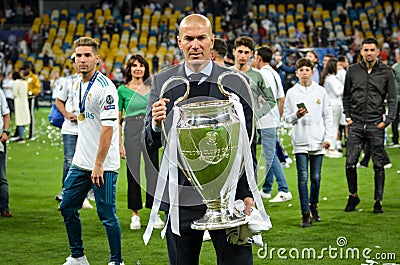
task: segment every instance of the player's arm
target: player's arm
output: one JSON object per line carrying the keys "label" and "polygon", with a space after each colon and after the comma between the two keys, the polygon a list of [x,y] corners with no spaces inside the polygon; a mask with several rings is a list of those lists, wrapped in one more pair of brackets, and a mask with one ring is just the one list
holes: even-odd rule
{"label": "player's arm", "polygon": [[91,177],[92,181],[95,185],[99,187],[104,183],[103,174],[103,164],[104,162],[110,147],[113,134],[113,127],[111,126],[102,126],[102,129],[100,135],[98,152],[97,152],[95,164],[92,173]]}

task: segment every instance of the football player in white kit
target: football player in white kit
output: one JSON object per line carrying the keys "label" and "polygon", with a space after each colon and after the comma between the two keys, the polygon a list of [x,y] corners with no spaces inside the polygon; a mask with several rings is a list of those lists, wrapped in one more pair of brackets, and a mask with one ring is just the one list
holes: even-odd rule
{"label": "football player in white kit", "polygon": [[99,59],[98,51],[99,45],[94,39],[87,37],[82,37],[74,41],[75,59],[80,71],[82,79],[75,91],[79,99],[78,130],[78,140],[72,164],[65,180],[60,208],[66,228],[70,246],[71,255],[63,265],[89,264],[84,252],[79,211],[88,191],[93,188],[96,201],[97,212],[99,217],[106,229],[110,250],[110,264],[123,264],[121,249],[121,231],[119,221],[116,212],[116,184],[120,167],[118,129],[118,100],[117,89],[110,79],[95,69]]}

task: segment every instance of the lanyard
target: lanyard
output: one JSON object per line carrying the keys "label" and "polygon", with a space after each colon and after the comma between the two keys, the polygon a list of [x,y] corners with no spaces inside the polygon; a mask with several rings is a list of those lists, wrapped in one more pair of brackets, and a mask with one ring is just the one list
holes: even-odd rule
{"label": "lanyard", "polygon": [[85,101],[89,91],[95,80],[98,74],[98,73],[97,69],[95,73],[90,80],[85,92],[85,93],[82,99],[81,100],[82,85],[82,81],[80,82],[79,97],[79,107],[80,113],[84,113],[85,109]]}

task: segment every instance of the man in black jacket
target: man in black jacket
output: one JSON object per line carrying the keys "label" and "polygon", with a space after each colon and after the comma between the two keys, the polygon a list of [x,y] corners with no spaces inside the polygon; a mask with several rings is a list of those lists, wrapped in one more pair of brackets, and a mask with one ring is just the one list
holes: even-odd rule
{"label": "man in black jacket", "polygon": [[[145,145],[148,150],[159,149],[162,145],[161,123],[165,122],[167,133],[171,125],[171,115],[174,102],[185,94],[186,88],[182,82],[178,84],[172,82],[160,100],[161,87],[171,76],[180,76],[190,80],[190,92],[187,99],[194,100],[201,98],[212,99],[227,99],[221,93],[216,85],[218,77],[223,73],[230,70],[217,64],[211,60],[211,52],[214,42],[214,38],[210,21],[203,15],[193,14],[184,18],[180,25],[178,44],[184,55],[185,62],[155,75],[152,80],[152,87],[148,103],[149,113],[147,117],[144,132]],[[178,170],[179,197],[179,235],[172,230],[170,221],[167,225],[166,236],[169,260],[169,264],[198,265],[204,231],[191,229],[191,222],[198,219],[206,212],[206,206],[202,203],[202,199],[195,191],[182,171]],[[228,243],[225,229],[209,231],[213,242],[219,264],[253,264],[251,245],[237,245]],[[251,92],[237,80],[227,80],[227,87],[236,89],[236,93],[241,96],[247,92],[245,96],[241,98],[246,121],[246,126],[249,137],[253,134],[254,129],[252,107],[245,102],[251,102]],[[236,199],[242,199],[246,206],[246,213],[250,214],[250,207],[254,207],[254,201],[245,174],[239,178],[236,191]],[[172,221],[174,217],[162,203],[161,207]],[[196,77],[201,73],[203,77]]]}
{"label": "man in black jacket", "polygon": [[[360,154],[365,142],[369,142],[371,146],[373,164],[375,176],[374,213],[383,213],[381,201],[383,197],[385,176],[383,159],[384,157],[384,143],[385,127],[389,125],[393,120],[396,114],[397,106],[397,98],[394,75],[392,71],[389,67],[378,60],[379,51],[377,39],[372,38],[366,38],[362,43],[362,48],[360,52],[363,58],[361,62],[351,65],[346,74],[343,98],[343,103],[344,111],[349,129],[347,144],[346,173],[347,181],[350,194],[348,200],[345,212],[355,211],[356,207],[360,201],[357,192],[357,174],[356,167]],[[388,114],[385,116],[385,100],[387,100],[388,106]]]}

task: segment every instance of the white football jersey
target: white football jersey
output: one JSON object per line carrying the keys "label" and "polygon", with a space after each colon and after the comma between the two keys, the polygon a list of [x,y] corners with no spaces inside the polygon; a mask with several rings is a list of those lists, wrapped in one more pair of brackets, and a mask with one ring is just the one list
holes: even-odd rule
{"label": "white football jersey", "polygon": [[[77,116],[79,112],[78,105],[77,100],[78,102],[78,97],[77,88],[79,88],[79,84],[80,78],[77,73],[69,76],[65,78],[63,84],[60,88],[60,90],[57,95],[57,98],[64,102],[65,102],[65,108],[67,112],[72,112]],[[61,131],[62,134],[67,134],[78,135],[78,127],[76,122],[72,122],[65,118]]]}
{"label": "white football jersey", "polygon": [[[103,126],[113,126],[113,134],[110,147],[103,165],[103,171],[117,171],[120,167],[118,123],[118,96],[116,87],[110,79],[98,71],[97,76],[87,95],[85,102],[85,109],[84,113],[85,119],[81,121],[78,120],[78,139],[75,153],[72,164],[86,170],[93,170],[98,150],[101,130]],[[78,97],[82,100],[89,83],[81,83],[77,88]],[[81,85],[81,94],[79,91]]]}

